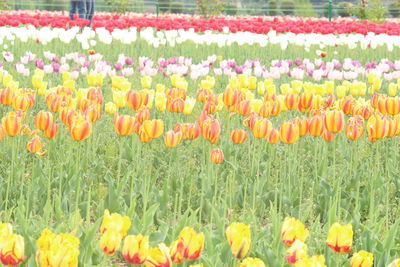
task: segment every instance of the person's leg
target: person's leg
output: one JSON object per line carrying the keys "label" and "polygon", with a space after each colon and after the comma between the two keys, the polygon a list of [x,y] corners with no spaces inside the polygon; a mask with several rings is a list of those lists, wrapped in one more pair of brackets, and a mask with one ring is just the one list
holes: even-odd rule
{"label": "person's leg", "polygon": [[79,16],[81,18],[85,19],[86,17],[86,7],[85,2],[84,0],[80,0],[78,1],[77,1]]}
{"label": "person's leg", "polygon": [[72,20],[74,19],[74,15],[76,11],[76,3],[78,2],[74,1],[70,1],[70,19]]}
{"label": "person's leg", "polygon": [[91,22],[94,14],[95,6],[95,0],[87,0],[90,6],[90,7],[87,11],[87,20],[88,18]]}

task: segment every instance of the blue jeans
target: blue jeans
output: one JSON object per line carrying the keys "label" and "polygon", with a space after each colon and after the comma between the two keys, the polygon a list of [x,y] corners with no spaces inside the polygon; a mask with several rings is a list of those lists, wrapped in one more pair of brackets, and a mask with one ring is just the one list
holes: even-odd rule
{"label": "blue jeans", "polygon": [[86,18],[85,14],[86,14],[85,4],[84,0],[80,0],[76,1],[71,1],[70,12],[70,19],[72,20],[74,19],[74,15],[78,9],[78,11],[79,17],[84,19]]}
{"label": "blue jeans", "polygon": [[94,14],[95,4],[95,0],[86,0],[86,19],[90,20],[91,22]]}

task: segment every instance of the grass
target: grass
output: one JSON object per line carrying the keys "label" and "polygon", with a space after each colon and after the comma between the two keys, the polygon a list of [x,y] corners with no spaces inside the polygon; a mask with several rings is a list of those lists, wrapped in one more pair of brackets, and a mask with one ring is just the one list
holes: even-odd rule
{"label": "grass", "polygon": [[[332,253],[325,244],[326,235],[331,224],[335,222],[352,223],[355,235],[353,252],[364,249],[374,253],[376,266],[387,266],[400,252],[399,224],[400,208],[398,153],[400,144],[398,137],[369,142],[366,135],[356,141],[347,140],[342,132],[329,144],[319,138],[307,136],[294,145],[272,144],[250,137],[243,145],[235,145],[230,140],[229,134],[233,128],[244,128],[242,122],[244,118],[237,114],[231,116],[224,109],[215,116],[222,121],[222,135],[218,145],[212,145],[201,138],[191,141],[185,141],[176,148],[166,148],[161,137],[147,144],[141,143],[137,135],[118,137],[113,128],[112,116],[105,114],[95,123],[91,138],[80,142],[73,141],[65,127],[61,126],[56,139],[45,140],[49,153],[44,158],[28,153],[25,146],[30,137],[19,136],[0,141],[1,221],[12,222],[16,232],[24,236],[26,244],[26,266],[35,266],[35,241],[46,226],[56,232],[74,232],[81,240],[80,266],[116,266],[124,261],[119,254],[111,258],[103,255],[99,247],[99,229],[103,213],[106,208],[130,217],[133,223],[129,233],[150,235],[151,245],[156,246],[159,242],[172,243],[184,226],[191,226],[206,235],[205,250],[196,262],[211,266],[232,266],[232,256],[223,231],[233,220],[251,224],[253,242],[249,255],[261,258],[270,266],[285,266],[285,247],[280,240],[280,226],[285,215],[297,217],[306,224],[310,231],[308,243],[310,254],[325,254],[328,266],[342,266],[347,264],[349,257]],[[195,63],[213,54],[243,62],[247,59],[275,59],[316,58],[315,51],[306,52],[300,47],[289,47],[285,52],[273,44],[263,48],[255,46],[233,46],[226,48],[199,46],[192,44],[154,49],[140,41],[130,46],[116,43],[110,46],[100,44],[94,48],[113,63],[120,52],[137,60],[140,55],[155,59],[159,57],[182,56],[192,57]],[[68,45],[55,41],[45,46],[33,42],[23,43],[16,41],[10,49],[17,59],[27,51],[38,53],[49,50],[60,56],[68,52],[83,52],[75,42]],[[382,47],[371,53],[358,49],[354,50],[339,47],[337,56],[333,56],[333,49],[327,49],[327,60],[333,58],[342,59],[349,57],[365,62],[384,58],[395,59],[398,51],[388,52]],[[163,119],[166,123],[166,130],[170,130],[176,122],[194,122],[202,110],[198,102],[191,116],[151,110],[151,117]],[[211,164],[208,154],[214,146],[224,150],[226,161],[220,165]],[[27,122],[33,128],[33,119],[39,110],[46,109],[44,98],[38,96],[36,106],[28,111]],[[272,120],[275,128],[283,120],[304,115],[291,110]],[[9,70],[22,87],[31,87],[30,77],[20,77],[6,64],[5,69]],[[61,75],[53,74],[45,76],[50,88],[61,83]],[[106,102],[111,101],[111,81],[107,77],[103,89]],[[218,79],[215,92],[222,92],[227,82],[226,78]],[[140,89],[140,75],[136,73],[131,79],[134,89]],[[152,84],[161,82],[169,86],[169,80],[157,74]],[[195,96],[196,82],[190,82],[189,95]],[[86,87],[85,76],[76,81],[79,87]],[[0,116],[12,109],[0,105]],[[119,112],[133,115],[132,111],[126,108]],[[274,82],[278,85],[290,79],[285,78]]]}

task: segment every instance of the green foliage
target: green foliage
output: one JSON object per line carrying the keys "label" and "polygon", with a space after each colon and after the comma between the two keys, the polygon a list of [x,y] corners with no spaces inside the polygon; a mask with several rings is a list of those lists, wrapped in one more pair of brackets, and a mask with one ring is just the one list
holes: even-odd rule
{"label": "green foliage", "polygon": [[238,11],[238,10],[235,4],[234,4],[230,2],[226,2],[228,3],[224,4],[224,12],[226,15],[230,15],[232,16],[237,15]]}
{"label": "green foliage", "polygon": [[305,17],[315,17],[316,15],[314,8],[310,0],[297,0],[295,3],[295,14],[296,16]]}
{"label": "green foliage", "polygon": [[324,3],[322,10],[322,16],[327,18],[329,15],[329,3]]}
{"label": "green foliage", "polygon": [[293,0],[283,0],[281,3],[280,7],[284,15],[293,15],[294,13],[295,8],[295,4]]}
{"label": "green foliage", "polygon": [[278,5],[276,1],[274,0],[272,0],[268,2],[269,15],[271,16],[275,16],[278,15],[279,11],[278,13]]}
{"label": "green foliage", "polygon": [[336,11],[337,9],[337,14],[341,17],[348,17],[349,15],[349,3],[347,2],[341,2],[339,3],[338,3],[337,7]]}
{"label": "green foliage", "polygon": [[169,0],[157,0],[157,2],[159,6],[161,12],[164,13],[168,12],[170,9],[171,1]]}
{"label": "green foliage", "polygon": [[198,10],[199,13],[206,18],[209,18],[213,16],[220,15],[223,10],[224,6],[224,2],[221,0],[196,0],[196,3]]}
{"label": "green foliage", "polygon": [[130,10],[130,8],[131,4],[132,4],[130,0],[120,0],[116,1],[112,0],[107,0],[107,4],[111,6],[112,8],[112,12],[119,13],[119,14],[123,14]]}
{"label": "green foliage", "polygon": [[175,14],[182,13],[183,13],[184,5],[184,3],[180,2],[172,2],[170,5],[170,12]]}
{"label": "green foliage", "polygon": [[390,3],[388,10],[390,14],[393,18],[397,18],[400,17],[400,2],[398,1]]}
{"label": "green foliage", "polygon": [[385,17],[386,9],[382,2],[382,0],[360,0],[360,2],[356,5],[354,5],[350,6],[349,11],[350,14],[357,17],[357,18],[369,20],[381,20]]}

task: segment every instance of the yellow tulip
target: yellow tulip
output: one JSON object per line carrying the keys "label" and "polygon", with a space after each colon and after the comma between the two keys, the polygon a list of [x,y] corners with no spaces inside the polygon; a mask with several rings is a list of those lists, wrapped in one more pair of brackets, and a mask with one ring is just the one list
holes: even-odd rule
{"label": "yellow tulip", "polygon": [[388,267],[400,267],[400,258],[396,259],[387,266]]}
{"label": "yellow tulip", "polygon": [[305,242],[309,234],[309,232],[305,227],[304,225],[299,219],[291,217],[286,217],[284,220],[281,231],[281,236],[283,243],[290,246],[291,245],[296,241],[294,240],[299,240],[303,242]]}
{"label": "yellow tulip", "polygon": [[374,264],[374,259],[373,254],[368,252],[364,250],[361,250],[361,251],[354,253],[351,259],[350,266],[353,267],[372,267]]}
{"label": "yellow tulip", "polygon": [[146,75],[146,76],[141,77],[141,85],[143,89],[147,89],[151,88],[152,81],[152,77]]}
{"label": "yellow tulip", "polygon": [[164,93],[166,88],[164,84],[156,84],[156,92],[159,93]]}
{"label": "yellow tulip", "polygon": [[71,73],[69,72],[63,72],[62,74],[62,78],[63,82],[66,81],[71,80]]}
{"label": "yellow tulip", "polygon": [[261,259],[257,258],[253,258],[249,257],[245,259],[240,263],[239,267],[264,267],[266,266],[264,262]]}
{"label": "yellow tulip", "polygon": [[110,213],[108,209],[104,210],[104,215],[102,223],[100,229],[100,231],[102,234],[107,231],[111,231],[119,233],[122,237],[126,236],[127,232],[131,225],[131,222],[128,216],[121,216],[120,214],[116,213]]}
{"label": "yellow tulip", "polygon": [[192,113],[193,110],[196,103],[196,99],[188,97],[184,102],[184,108],[183,113],[187,115]]}
{"label": "yellow tulip", "polygon": [[203,233],[196,233],[194,229],[190,227],[185,227],[180,233],[178,239],[170,246],[171,256],[172,260],[176,263],[180,263],[184,259],[188,260],[192,260],[197,259],[200,255],[204,247],[204,243],[205,239]]}
{"label": "yellow tulip", "polygon": [[113,91],[113,101],[115,105],[119,108],[121,108],[125,107],[127,103],[126,92],[122,91]]}
{"label": "yellow tulip", "polygon": [[169,249],[168,248],[165,244],[159,244],[158,248],[153,248],[149,249],[149,253],[147,258],[144,264],[148,267],[171,267],[173,263],[172,262]]}
{"label": "yellow tulip", "polygon": [[398,85],[395,83],[390,83],[388,87],[388,92],[389,96],[393,96],[392,97],[396,96]]}
{"label": "yellow tulip", "polygon": [[138,235],[128,235],[125,239],[122,254],[125,260],[131,264],[143,264],[146,260],[148,256],[149,250],[149,238],[148,236]]}
{"label": "yellow tulip", "polygon": [[73,90],[75,90],[76,87],[75,82],[74,80],[67,80],[63,82],[63,86],[69,88]]}
{"label": "yellow tulip", "polygon": [[115,114],[118,110],[117,106],[112,102],[109,102],[105,104],[105,112],[109,114]]}
{"label": "yellow tulip", "polygon": [[299,240],[296,240],[292,245],[291,247],[287,249],[286,256],[286,261],[290,264],[295,264],[296,262],[300,260],[308,257],[307,250],[308,252],[308,248],[306,244]]}
{"label": "yellow tulip", "polygon": [[243,223],[234,222],[226,230],[226,234],[228,242],[231,248],[232,253],[236,259],[243,259],[248,253],[250,249],[251,245],[251,235],[250,226]]}
{"label": "yellow tulip", "polygon": [[24,239],[22,236],[15,234],[11,234],[9,235],[0,237],[0,259],[1,263],[7,266],[13,265],[11,266],[13,266],[18,264],[23,261],[26,257],[24,255]]}
{"label": "yellow tulip", "polygon": [[164,93],[160,93],[158,91],[155,95],[155,101],[154,99],[155,105],[158,111],[163,112],[161,111],[165,111],[167,102],[167,99]]}
{"label": "yellow tulip", "polygon": [[257,87],[257,77],[253,76],[250,76],[248,79],[248,88],[251,90],[255,90]]}
{"label": "yellow tulip", "polygon": [[297,267],[327,267],[325,263],[325,259],[323,255],[316,255],[309,258],[304,258],[296,262],[294,266]]}
{"label": "yellow tulip", "polygon": [[11,235],[13,233],[13,229],[11,224],[7,223],[4,223],[0,222],[0,237],[5,236]]}
{"label": "yellow tulip", "polygon": [[340,253],[348,253],[350,250],[352,245],[353,235],[352,224],[342,225],[338,223],[334,223],[330,228],[328,234],[327,241],[326,239],[326,244],[333,250]]}
{"label": "yellow tulip", "polygon": [[122,241],[123,237],[119,232],[111,230],[106,230],[102,235],[100,241],[100,246],[103,252],[108,255],[111,256],[115,254],[115,252],[119,250],[121,242]]}

